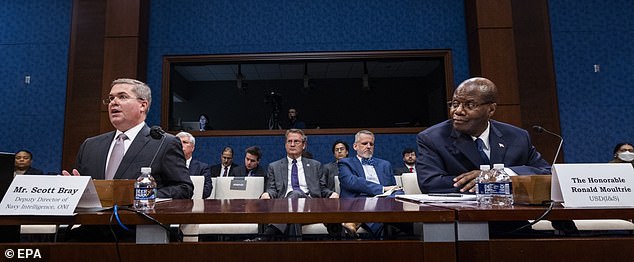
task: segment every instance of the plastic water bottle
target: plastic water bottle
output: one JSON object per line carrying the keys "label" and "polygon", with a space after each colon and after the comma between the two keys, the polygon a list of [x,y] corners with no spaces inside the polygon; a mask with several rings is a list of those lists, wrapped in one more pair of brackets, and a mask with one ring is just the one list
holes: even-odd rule
{"label": "plastic water bottle", "polygon": [[512,184],[510,176],[504,171],[504,164],[494,164],[493,171],[495,181],[491,191],[491,200],[493,206],[512,206],[514,201],[512,191]]}
{"label": "plastic water bottle", "polygon": [[480,175],[476,179],[476,198],[478,205],[485,206],[491,206],[491,193],[486,189],[491,187],[490,183],[492,182],[491,178],[492,176],[492,172],[489,165],[480,165]]}
{"label": "plastic water bottle", "polygon": [[157,191],[157,185],[154,179],[151,175],[151,167],[141,167],[141,175],[137,179],[135,183],[135,194],[134,205],[135,209],[140,210],[150,210],[154,209],[156,199]]}

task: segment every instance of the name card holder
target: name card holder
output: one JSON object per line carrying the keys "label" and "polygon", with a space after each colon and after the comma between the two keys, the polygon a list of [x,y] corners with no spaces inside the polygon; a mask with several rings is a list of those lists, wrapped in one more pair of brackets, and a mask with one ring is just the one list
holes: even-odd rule
{"label": "name card holder", "polygon": [[563,201],[564,207],[634,207],[634,169],[632,165],[628,163],[611,163],[607,164],[554,164],[552,170],[552,180],[551,193],[553,201]]}

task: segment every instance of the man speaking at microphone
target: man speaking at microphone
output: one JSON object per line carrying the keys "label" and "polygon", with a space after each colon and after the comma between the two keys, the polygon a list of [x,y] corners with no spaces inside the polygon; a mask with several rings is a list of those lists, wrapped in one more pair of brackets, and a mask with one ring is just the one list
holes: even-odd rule
{"label": "man speaking at microphone", "polygon": [[476,77],[464,81],[455,89],[452,100],[448,102],[450,119],[426,129],[417,135],[418,157],[416,163],[418,182],[422,192],[426,193],[475,192],[475,178],[480,174],[479,165],[501,163],[519,175],[530,174],[550,174],[550,166],[541,156],[532,144],[526,130],[504,123],[496,121],[490,119],[496,111],[498,94],[496,85],[487,78]]}
{"label": "man speaking at microphone", "polygon": [[[157,184],[157,197],[162,198],[189,199],[193,194],[193,184],[189,176],[180,139],[170,134],[165,134],[159,127],[151,129],[144,123],[151,104],[151,91],[148,85],[140,81],[132,79],[117,79],[112,82],[109,96],[103,101],[108,107],[108,114],[110,121],[117,130],[86,139],[81,146],[76,161],[76,169],[72,170],[73,175],[81,175],[90,176],[96,179],[137,179],[140,174],[141,167],[151,167],[153,176]],[[64,170],[62,175],[71,175],[68,171]]]}

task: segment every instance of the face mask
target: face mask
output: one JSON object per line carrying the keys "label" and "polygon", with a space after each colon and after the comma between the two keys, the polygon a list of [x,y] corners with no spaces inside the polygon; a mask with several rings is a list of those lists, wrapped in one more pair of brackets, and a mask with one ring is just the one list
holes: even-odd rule
{"label": "face mask", "polygon": [[630,162],[634,160],[634,154],[633,152],[625,151],[626,152],[622,152],[618,153],[618,158],[626,162]]}

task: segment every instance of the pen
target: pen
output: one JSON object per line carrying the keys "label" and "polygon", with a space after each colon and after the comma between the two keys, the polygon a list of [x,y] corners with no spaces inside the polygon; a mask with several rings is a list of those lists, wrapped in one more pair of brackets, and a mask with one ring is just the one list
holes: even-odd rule
{"label": "pen", "polygon": [[462,194],[451,193],[445,194],[432,193],[428,194],[428,196],[443,197],[462,197]]}

